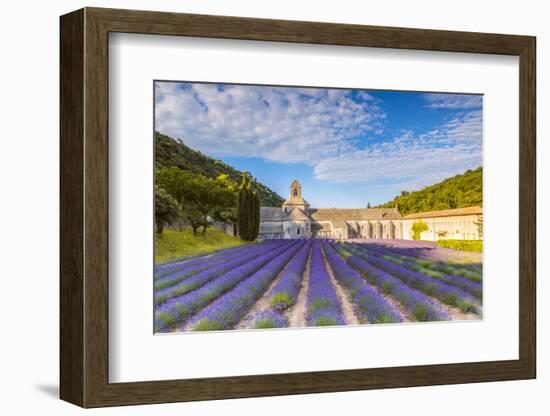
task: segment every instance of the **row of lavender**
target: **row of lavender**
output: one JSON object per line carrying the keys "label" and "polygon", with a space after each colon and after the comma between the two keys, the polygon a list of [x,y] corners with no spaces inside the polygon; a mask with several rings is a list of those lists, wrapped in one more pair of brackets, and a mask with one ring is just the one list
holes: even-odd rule
{"label": "row of lavender", "polygon": [[[450,262],[448,258],[437,255],[437,250],[429,250],[412,247],[392,247],[391,245],[375,244],[360,244],[366,248],[370,248],[375,251],[382,254],[391,256],[393,259],[402,261],[410,264],[417,271],[425,272],[429,274],[435,272],[434,274],[440,273],[444,274],[462,276],[467,278],[475,282],[481,282],[482,278],[482,267],[481,263],[476,264],[472,263],[462,263]],[[429,254],[429,258],[425,258],[427,251]]]}
{"label": "row of lavender", "polygon": [[288,248],[272,259],[261,268],[239,284],[232,290],[224,294],[195,316],[192,321],[190,327],[194,330],[215,330],[230,329],[234,327],[246,314],[264,293],[272,282],[295,256],[305,244],[303,240],[292,245]]}
{"label": "row of lavender", "polygon": [[[464,277],[447,275],[443,278],[439,276],[435,277],[416,271],[411,267],[406,267],[398,262],[392,261],[391,257],[377,253],[375,248],[370,245],[367,249],[365,245],[344,243],[340,247],[344,256],[353,255],[368,265],[372,269],[364,271],[366,278],[374,279],[371,275],[378,274],[382,271],[412,288],[447,305],[458,308],[461,312],[481,315],[481,282],[468,281],[472,286],[464,286]],[[391,285],[387,283],[381,289],[389,293]],[[358,261],[355,259],[349,260],[358,266]]]}
{"label": "row of lavender", "polygon": [[[156,308],[155,313],[155,330],[158,332],[172,328],[176,325],[185,327],[191,317],[224,294],[232,289],[255,273],[262,270],[268,263],[292,249],[301,242],[294,240],[280,240],[266,244],[261,244],[250,247],[250,251],[234,260],[222,263],[188,278],[184,280],[173,288],[166,300],[158,301],[159,293],[155,293]],[[182,294],[177,293],[189,284],[193,287]]]}
{"label": "row of lavender", "polygon": [[405,320],[405,316],[400,312],[398,308],[390,303],[375,289],[364,279],[362,275],[355,270],[339,256],[333,246],[329,243],[323,242],[323,248],[330,266],[338,283],[346,288],[351,298],[355,313],[360,323],[388,323],[401,322]]}
{"label": "row of lavender", "polygon": [[174,272],[178,272],[179,270],[183,270],[189,267],[199,266],[210,260],[217,260],[225,258],[246,250],[250,247],[246,246],[237,246],[232,248],[220,250],[213,253],[209,253],[195,256],[176,259],[160,264],[155,265],[154,275],[155,281]]}
{"label": "row of lavender", "polygon": [[461,277],[475,283],[481,283],[482,277],[481,265],[448,263],[448,261],[436,261],[424,259],[403,253],[403,250],[398,250],[383,245],[363,244],[359,244],[364,248],[382,256],[387,256],[393,261],[403,265],[416,271],[422,272],[436,278],[440,278],[444,276],[449,276],[453,279],[456,277]]}
{"label": "row of lavender", "polygon": [[[458,307],[461,311],[481,315],[481,283],[470,269],[452,265],[454,274],[446,273],[435,265],[379,247],[356,244],[306,240],[272,240],[250,246],[240,247],[185,261],[177,261],[157,268],[158,276],[155,280],[155,328],[157,332],[177,330],[220,330],[233,328],[238,324],[243,328],[268,328],[289,326],[289,319],[296,305],[300,291],[305,294],[304,316],[303,323],[307,326],[340,325],[352,323],[343,313],[343,302],[349,303],[353,310],[353,315],[359,323],[388,323],[410,321],[432,321],[453,319],[445,305]],[[257,306],[263,297],[262,307]],[[339,292],[339,287],[343,288],[343,294]]]}
{"label": "row of lavender", "polygon": [[198,259],[188,264],[183,264],[177,269],[159,278],[155,282],[155,305],[159,305],[173,298],[178,297],[198,288],[220,276],[254,259],[259,255],[269,253],[289,243],[287,239],[263,243],[250,247],[246,250],[233,251],[232,256],[222,253],[212,258],[204,258]]}
{"label": "row of lavender", "polygon": [[[373,266],[362,258],[356,255],[350,250],[346,250],[342,246],[334,244],[330,245],[332,249],[338,252],[342,257],[346,259],[347,264],[357,273],[361,275],[368,283],[377,288],[378,292],[388,296],[392,296],[401,305],[404,315],[408,320],[420,322],[450,320],[450,316],[438,303],[434,302],[432,298],[409,286],[399,279],[384,271]],[[368,303],[364,306],[368,307]]]}
{"label": "row of lavender", "polygon": [[308,262],[310,255],[312,246],[312,242],[308,241],[300,250],[288,265],[282,274],[280,278],[267,294],[268,304],[267,308],[257,311],[250,319],[247,326],[249,328],[279,328],[289,326],[289,322],[285,314],[295,305],[298,299],[298,295],[303,283],[305,273],[309,273]]}
{"label": "row of lavender", "polygon": [[311,258],[309,282],[307,297],[307,306],[306,321],[309,326],[318,326],[341,325],[346,324],[342,311],[341,304],[324,262],[323,254],[321,250],[321,246],[319,242],[315,242],[313,248]]}

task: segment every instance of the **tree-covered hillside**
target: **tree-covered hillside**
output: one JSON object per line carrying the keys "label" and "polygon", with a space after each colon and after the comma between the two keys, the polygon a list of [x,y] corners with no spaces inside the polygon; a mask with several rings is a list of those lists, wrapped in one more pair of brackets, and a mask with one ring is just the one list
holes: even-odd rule
{"label": "tree-covered hillside", "polygon": [[[242,172],[237,170],[221,161],[207,156],[186,146],[183,142],[157,132],[155,132],[155,160],[157,169],[165,167],[177,167],[183,170],[204,175],[209,178],[215,178],[223,174],[228,175],[230,180],[236,184],[240,184],[242,180]],[[258,194],[261,206],[265,206],[280,207],[284,201],[279,195],[253,178],[252,185]]]}
{"label": "tree-covered hillside", "polygon": [[419,212],[468,207],[473,206],[482,206],[483,201],[482,188],[482,166],[474,170],[468,170],[463,174],[448,178],[438,183],[413,192],[402,191],[400,195],[392,200],[378,207],[393,207],[397,205],[402,215],[406,215]]}

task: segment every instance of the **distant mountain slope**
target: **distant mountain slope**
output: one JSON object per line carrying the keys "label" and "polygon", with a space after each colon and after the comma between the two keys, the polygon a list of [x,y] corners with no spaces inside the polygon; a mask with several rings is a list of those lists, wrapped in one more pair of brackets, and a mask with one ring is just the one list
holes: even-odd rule
{"label": "distant mountain slope", "polygon": [[[207,156],[198,151],[191,149],[182,142],[155,131],[155,162],[157,168],[175,166],[181,169],[201,174],[207,177],[214,178],[222,174],[227,174],[231,181],[240,184],[243,172],[239,171],[219,160]],[[280,207],[285,200],[266,186],[253,179],[253,185],[259,196],[261,206]]]}
{"label": "distant mountain slope", "polygon": [[474,206],[482,206],[483,201],[482,188],[482,166],[474,170],[468,170],[463,174],[448,178],[436,184],[424,188],[418,191],[410,192],[403,191],[400,195],[392,200],[378,207],[393,207],[397,205],[401,214],[406,215],[419,212],[467,207]]}

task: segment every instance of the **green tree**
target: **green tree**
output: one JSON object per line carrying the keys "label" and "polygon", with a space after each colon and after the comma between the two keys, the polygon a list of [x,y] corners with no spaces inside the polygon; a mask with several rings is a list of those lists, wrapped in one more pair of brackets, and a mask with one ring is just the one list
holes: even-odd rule
{"label": "green tree", "polygon": [[413,235],[413,240],[420,240],[421,236],[421,233],[428,230],[429,229],[427,224],[423,221],[419,221],[414,223],[412,227]]}
{"label": "green tree", "polygon": [[237,199],[239,190],[237,185],[233,182],[231,180],[229,176],[225,174],[222,174],[217,177],[216,181],[217,185],[229,191],[232,195],[232,201],[227,202],[231,202],[220,206],[213,212],[212,217],[215,221],[226,223],[231,223],[236,224],[238,220],[237,207],[238,203]]}
{"label": "green tree", "polygon": [[473,170],[468,170],[463,174],[448,178],[443,181],[414,192],[403,191],[391,201],[377,207],[390,208],[398,205],[401,214],[406,215],[419,212],[459,208],[475,206],[482,206],[482,187],[483,169],[480,167]]}
{"label": "green tree", "polygon": [[251,230],[252,234],[251,235],[251,241],[256,240],[258,236],[259,232],[260,220],[260,201],[258,193],[255,191],[253,191],[253,198],[252,211],[251,215],[253,219],[253,224]]}
{"label": "green tree", "polygon": [[257,238],[259,230],[260,217],[259,213],[260,209],[260,202],[257,193],[252,189],[250,176],[247,174],[243,174],[242,182],[239,188],[238,205],[238,228],[241,239],[248,241],[253,241]]}
{"label": "green tree", "polygon": [[220,213],[235,207],[235,191],[234,187],[228,186],[226,178],[220,177],[214,179],[182,170],[176,167],[158,169],[156,179],[157,184],[165,189],[174,198],[180,203],[182,215],[183,219],[191,226],[195,235],[196,234],[201,226],[203,235],[210,225],[215,213]]}
{"label": "green tree", "polygon": [[243,240],[248,241],[250,235],[249,224],[249,217],[248,213],[250,196],[250,183],[249,179],[247,175],[243,174],[241,184],[239,188],[238,201],[238,229],[239,235]]}
{"label": "green tree", "polygon": [[158,234],[162,234],[164,227],[174,222],[181,214],[181,210],[177,201],[168,193],[162,188],[155,186],[155,217],[156,231]]}
{"label": "green tree", "polygon": [[[215,179],[221,175],[226,175],[237,189],[242,179],[242,172],[237,170],[220,160],[214,159],[198,151],[192,149],[185,145],[184,141],[175,139],[155,131],[155,165],[157,169],[163,168],[174,167],[196,174],[200,174],[208,178]],[[253,178],[251,178],[254,190],[258,193],[262,206],[279,207],[285,200],[270,189]]]}

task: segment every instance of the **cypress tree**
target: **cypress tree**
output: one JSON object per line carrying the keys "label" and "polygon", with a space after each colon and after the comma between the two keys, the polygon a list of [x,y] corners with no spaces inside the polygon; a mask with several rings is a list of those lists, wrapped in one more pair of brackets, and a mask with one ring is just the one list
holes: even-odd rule
{"label": "cypress tree", "polygon": [[254,208],[252,216],[253,220],[253,223],[251,239],[254,240],[258,237],[259,232],[260,220],[260,202],[258,194],[255,191],[253,195]]}
{"label": "cypress tree", "polygon": [[243,240],[247,240],[248,230],[247,214],[246,210],[247,206],[247,177],[243,174],[242,182],[239,188],[238,219],[238,227],[239,235]]}
{"label": "cypress tree", "polygon": [[252,241],[255,239],[254,234],[254,219],[255,200],[253,191],[249,187],[247,198],[248,198],[247,205],[247,210],[248,232],[248,241]]}
{"label": "cypress tree", "polygon": [[253,225],[251,220],[251,216],[253,200],[251,190],[251,186],[250,181],[249,179],[246,191],[246,198],[245,202],[246,206],[246,210],[247,232],[247,241],[251,241],[252,233],[252,227]]}
{"label": "cypress tree", "polygon": [[252,190],[250,177],[246,174],[243,174],[243,179],[239,191],[238,222],[238,228],[241,239],[248,241],[253,241],[257,238],[259,231],[259,224],[260,220],[259,209],[260,203],[258,194]]}

